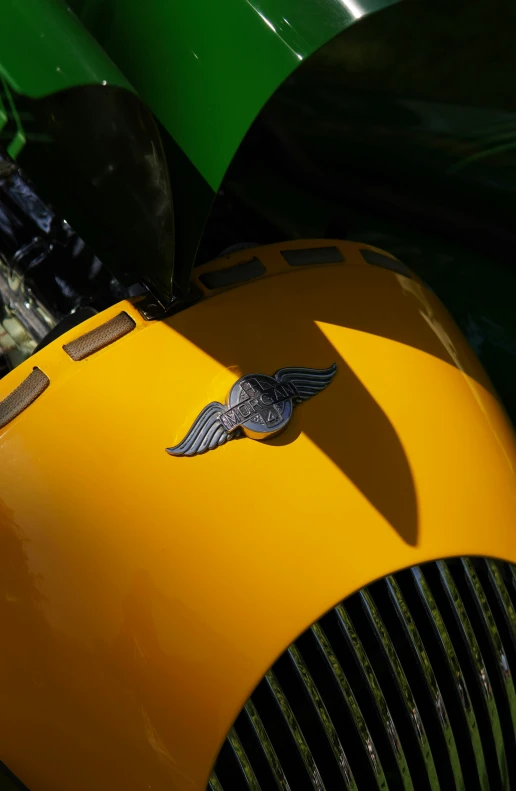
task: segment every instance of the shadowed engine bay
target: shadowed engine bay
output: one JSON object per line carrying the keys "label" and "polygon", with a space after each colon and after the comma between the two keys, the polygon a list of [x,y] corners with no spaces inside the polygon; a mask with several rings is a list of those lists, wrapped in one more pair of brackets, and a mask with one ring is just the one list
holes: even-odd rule
{"label": "shadowed engine bay", "polygon": [[58,335],[128,295],[128,289],[123,288],[64,219],[59,217],[41,201],[15,164],[6,159],[0,159],[0,378]]}

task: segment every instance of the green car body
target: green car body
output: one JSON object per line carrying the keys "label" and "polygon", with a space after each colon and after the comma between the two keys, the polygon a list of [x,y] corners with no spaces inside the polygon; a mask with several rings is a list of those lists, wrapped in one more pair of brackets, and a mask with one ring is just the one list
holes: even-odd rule
{"label": "green car body", "polygon": [[9,0],[3,11],[0,70],[13,89],[36,99],[61,90],[88,84],[107,84],[133,89],[151,109],[213,190],[217,191],[235,153],[252,122],[275,90],[305,59],[358,18],[392,4],[392,0],[348,0],[322,0],[312,3],[287,2],[235,0],[222,4],[204,0],[187,3],[171,3],[165,0],[142,3],[131,0],[74,0],[68,8],[64,3]]}
{"label": "green car body", "polygon": [[158,311],[168,310],[175,299],[188,297],[192,265],[214,256],[202,243],[218,221],[217,207],[231,196],[247,207],[266,229],[261,238],[234,239],[249,242],[331,235],[376,242],[404,258],[443,298],[479,352],[511,410],[516,402],[516,388],[508,371],[514,359],[516,324],[512,310],[516,131],[512,82],[516,13],[509,2],[457,1],[445,7],[426,1],[394,3],[390,0],[244,0],[173,2],[166,0],[70,0],[4,0],[0,33],[0,144],[17,160],[42,193],[67,218],[122,283],[144,282]]}

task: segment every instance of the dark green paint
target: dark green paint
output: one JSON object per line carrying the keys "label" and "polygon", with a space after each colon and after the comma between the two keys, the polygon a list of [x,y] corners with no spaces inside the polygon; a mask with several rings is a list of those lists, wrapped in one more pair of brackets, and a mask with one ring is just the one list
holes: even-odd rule
{"label": "dark green paint", "polygon": [[189,0],[182,2],[161,0],[75,0],[74,5],[81,18],[135,87],[213,190],[217,190],[225,172],[249,127],[265,103],[283,81],[308,57],[331,38],[354,22],[356,18],[391,4],[393,0],[209,0]]}
{"label": "dark green paint", "polygon": [[516,422],[516,314],[514,310],[516,230],[516,97],[510,75],[516,74],[516,6],[501,0],[488,5],[478,0],[453,0],[440,15],[432,2],[401,3],[372,15],[340,34],[298,68],[269,101],[244,141],[223,183],[224,194],[243,203],[274,227],[274,238],[350,238],[370,242],[393,253],[425,279],[448,306],[482,360]]}
{"label": "dark green paint", "polygon": [[14,91],[36,98],[75,86],[106,83],[128,89],[132,88],[127,80],[67,5],[61,0],[2,0],[1,7],[0,40],[0,76],[4,77]]}
{"label": "dark green paint", "polygon": [[[0,71],[14,94],[41,99],[52,94],[91,84],[134,87],[161,124],[163,143],[166,150],[177,214],[176,258],[178,265],[174,277],[177,294],[188,289],[189,275],[213,198],[238,147],[261,108],[286,77],[323,44],[362,16],[391,4],[395,0],[282,0],[226,0],[222,3],[205,0],[178,3],[165,0],[70,0],[77,15],[61,0],[4,0],[0,33]],[[139,261],[146,281],[163,303],[169,302],[173,268],[172,257],[155,256],[152,249]],[[69,128],[71,146],[88,145],[79,129],[75,138]],[[90,242],[99,253],[111,245],[109,237],[98,247],[98,232]],[[23,128],[12,145],[17,155],[24,143]],[[42,150],[33,148],[27,155],[34,165]],[[113,267],[119,277],[120,263]]]}
{"label": "dark green paint", "polygon": [[[170,244],[170,215],[157,230],[135,193],[153,188],[131,180],[145,149],[139,110],[119,117],[118,134],[140,142],[116,162],[118,176],[126,169],[128,178],[109,178],[98,203],[92,180],[96,165],[110,163],[103,153],[107,104],[100,99],[59,118],[59,125],[36,126],[19,93],[38,98],[92,83],[134,87],[157,118],[165,155],[154,175],[168,171],[175,200],[176,232],[175,294],[186,291],[199,240],[211,256],[205,240],[224,214],[224,200],[245,207],[252,231],[229,242],[266,241],[303,236],[345,236],[375,243],[399,256],[429,282],[453,312],[491,374],[513,416],[516,412],[515,368],[516,330],[513,311],[516,183],[516,106],[512,78],[516,72],[516,6],[507,0],[450,0],[444,8],[429,0],[393,4],[390,0],[193,0],[71,0],[81,23],[61,0],[3,0],[0,34],[0,73],[9,88],[0,95],[0,138],[37,176],[37,184],[71,209],[83,234],[121,279],[143,279],[165,304],[170,300],[173,256]],[[73,158],[84,182],[66,180],[66,158]],[[222,187],[207,234],[202,231],[216,192]],[[137,233],[134,220],[140,209],[145,213]],[[75,206],[67,201],[76,184]]]}
{"label": "dark green paint", "polygon": [[[7,154],[13,159],[16,159],[26,142],[26,137],[12,93],[5,79],[0,76],[0,139],[4,139],[3,129],[7,127],[5,134]],[[8,123],[10,119],[14,125],[14,130],[11,134],[8,130]]]}

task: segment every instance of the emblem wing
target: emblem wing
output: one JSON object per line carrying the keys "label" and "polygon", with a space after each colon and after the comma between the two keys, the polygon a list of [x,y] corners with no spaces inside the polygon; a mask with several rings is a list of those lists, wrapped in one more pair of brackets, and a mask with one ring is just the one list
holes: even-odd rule
{"label": "emblem wing", "polygon": [[221,445],[232,439],[238,432],[227,433],[220,421],[220,414],[226,411],[226,407],[218,402],[212,402],[203,409],[182,441],[178,445],[166,449],[170,455],[179,456],[192,456]]}
{"label": "emblem wing", "polygon": [[313,396],[322,390],[330,384],[337,370],[337,365],[335,364],[326,369],[298,368],[282,368],[276,372],[275,377],[280,383],[287,383],[292,382],[299,393],[299,397],[303,401]]}

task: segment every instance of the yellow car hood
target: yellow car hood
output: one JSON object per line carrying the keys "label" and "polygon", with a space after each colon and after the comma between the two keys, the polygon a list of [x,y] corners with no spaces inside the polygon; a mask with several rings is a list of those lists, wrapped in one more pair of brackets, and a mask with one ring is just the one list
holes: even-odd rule
{"label": "yellow car hood", "polygon": [[[358,244],[338,243],[346,261],[332,265],[283,268],[278,245],[261,251],[270,275],[210,297],[164,321],[144,322],[134,304],[122,303],[67,333],[0,381],[2,400],[38,365],[51,383],[35,402],[0,431],[0,625],[0,757],[32,790],[204,789],[216,753],[238,711],[269,666],[294,638],[337,602],[369,582],[395,570],[442,556],[485,555],[516,561],[516,447],[513,432],[477,360],[439,301],[416,279],[364,263]],[[172,457],[164,450],[180,441],[202,408],[212,401],[223,402],[232,384],[244,373],[272,374],[284,366],[327,367],[337,363],[337,375],[325,390],[297,407],[285,433],[265,443],[241,438],[198,457]],[[137,324],[126,336],[77,363],[61,347],[124,310]]]}

